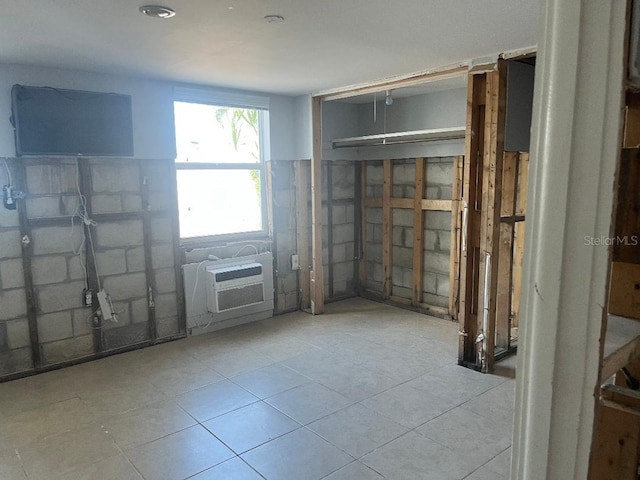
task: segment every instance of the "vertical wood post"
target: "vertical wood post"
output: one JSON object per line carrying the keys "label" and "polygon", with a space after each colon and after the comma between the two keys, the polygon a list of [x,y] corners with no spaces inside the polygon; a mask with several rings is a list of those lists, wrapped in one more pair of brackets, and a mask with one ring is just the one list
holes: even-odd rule
{"label": "vertical wood post", "polygon": [[382,264],[383,286],[382,295],[384,299],[388,299],[391,295],[392,289],[392,213],[391,203],[393,179],[392,170],[392,161],[388,159],[383,161],[383,187],[382,210]]}
{"label": "vertical wood post", "polygon": [[314,97],[312,101],[313,152],[311,162],[312,220],[312,264],[311,287],[311,309],[313,314],[322,314],[324,311],[324,305],[322,251],[322,138],[322,133],[321,120],[322,122],[321,104],[322,100],[318,97]]}
{"label": "vertical wood post", "polygon": [[299,257],[300,270],[298,275],[300,292],[300,308],[304,310],[310,308],[310,297],[309,242],[308,203],[308,185],[309,171],[306,160],[298,160],[296,163],[296,181],[297,199],[296,203],[297,243],[297,249]]}
{"label": "vertical wood post", "polygon": [[425,214],[422,208],[422,200],[424,196],[425,168],[425,158],[416,158],[415,163],[415,184],[414,199],[413,222],[413,268],[412,273],[413,277],[412,306],[419,306],[422,301],[423,281],[424,236],[424,220]]}

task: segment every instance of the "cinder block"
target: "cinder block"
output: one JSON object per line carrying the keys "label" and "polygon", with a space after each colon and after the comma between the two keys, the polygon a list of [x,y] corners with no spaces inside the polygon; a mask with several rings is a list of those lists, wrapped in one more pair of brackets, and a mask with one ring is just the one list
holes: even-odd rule
{"label": "cinder block", "polygon": [[0,309],[0,320],[8,320],[25,317],[27,313],[25,291],[22,289],[15,289],[13,290],[0,290],[0,305],[2,306]]}
{"label": "cinder block", "polygon": [[84,282],[78,281],[61,284],[55,284],[45,285],[37,288],[38,306],[43,313],[48,313],[78,308],[82,308],[82,292],[84,288]]}
{"label": "cinder block", "polygon": [[168,243],[172,242],[173,236],[172,224],[171,219],[167,218],[156,218],[151,221],[152,242],[157,243]]}
{"label": "cinder block", "polygon": [[175,335],[179,333],[178,320],[177,316],[173,316],[171,317],[159,318],[157,321],[157,333],[159,338]]}
{"label": "cinder block", "polygon": [[169,166],[165,163],[155,160],[151,162],[147,162],[146,171],[146,181],[150,192],[166,192],[171,187],[171,175]]}
{"label": "cinder block", "polygon": [[146,267],[145,253],[143,247],[137,247],[133,248],[130,248],[126,251],[127,269],[128,273],[136,272],[145,271]]}
{"label": "cinder block", "polygon": [[375,226],[374,224],[370,223],[366,224],[366,229],[365,238],[366,242],[375,242],[375,238],[374,234]]}
{"label": "cinder block", "polygon": [[8,350],[4,352],[0,352],[0,375],[6,375],[30,370],[34,367],[31,358],[31,348],[23,348],[12,350]]}
{"label": "cinder block", "polygon": [[293,292],[295,293],[291,293],[285,294],[285,308],[287,309],[291,309],[298,306],[298,301],[297,292]]}
{"label": "cinder block", "polygon": [[[67,269],[70,279],[72,280],[85,279],[85,274],[81,264],[80,256],[74,255],[67,257]],[[82,261],[84,261],[84,251],[82,254]]]}
{"label": "cinder block", "polygon": [[151,248],[151,262],[154,268],[173,267],[173,245],[169,244],[163,245],[153,245]]}
{"label": "cinder block", "polygon": [[428,305],[442,307],[447,308],[449,300],[448,297],[444,297],[427,293],[423,293],[423,303]]}
{"label": "cinder block", "polygon": [[93,344],[93,335],[84,335],[86,336],[77,337],[53,342],[42,345],[42,353],[45,364],[52,364],[59,363],[79,358],[90,355],[94,353]]}
{"label": "cinder block", "polygon": [[355,256],[354,247],[355,243],[353,242],[348,242],[345,244],[346,256],[346,260],[351,261],[355,261]]}
{"label": "cinder block", "polygon": [[[149,192],[149,208],[153,211],[168,211],[171,207],[171,198],[168,196],[166,191],[162,191],[158,192]],[[142,210],[141,199],[140,200],[140,206],[137,210]],[[135,212],[136,209],[132,208]]]}
{"label": "cinder block", "polygon": [[381,292],[382,290],[382,284],[383,283],[372,280],[368,277],[365,283],[366,289],[372,292]]}
{"label": "cinder block", "polygon": [[353,184],[341,184],[337,185],[334,185],[333,190],[333,200],[342,200],[353,199],[355,195],[355,188]]}
{"label": "cinder block", "polygon": [[93,308],[83,308],[81,309],[76,309],[71,312],[72,318],[73,332],[73,336],[76,337],[85,335],[90,334],[93,332]]}
{"label": "cinder block", "polygon": [[381,198],[383,190],[382,185],[367,185],[366,189],[366,193],[367,197],[376,198]]}
{"label": "cinder block", "polygon": [[393,209],[392,214],[393,214],[393,218],[392,222],[394,226],[398,226],[413,227],[413,211],[409,209]]}
{"label": "cinder block", "polygon": [[30,344],[30,338],[27,318],[22,318],[20,319],[13,320],[6,322],[7,342],[8,349],[17,349],[31,345]]}
{"label": "cinder block", "polygon": [[42,343],[73,337],[73,329],[71,316],[71,312],[67,311],[38,316],[40,317],[37,318],[38,330],[38,338],[41,344]]}
{"label": "cinder block", "polygon": [[156,305],[156,318],[173,318],[177,313],[177,297],[175,293],[171,293],[167,294],[159,295],[155,297]]}
{"label": "cinder block", "polygon": [[452,199],[452,187],[448,186],[440,186],[440,197],[438,198],[448,200]]}
{"label": "cinder block", "polygon": [[102,276],[107,275],[121,274],[127,272],[127,264],[125,256],[125,249],[112,249],[96,253],[96,264],[98,273]]}
{"label": "cinder block", "polygon": [[375,244],[367,243],[366,248],[366,259],[371,262],[382,263],[382,248],[380,244]]}
{"label": "cinder block", "polygon": [[67,278],[67,261],[66,257],[61,255],[54,256],[48,255],[50,256],[34,256],[32,262],[32,276],[34,285],[41,285],[64,282]]}
{"label": "cinder block", "polygon": [[130,314],[129,310],[130,306],[129,302],[114,302],[113,305],[114,309],[114,313],[117,314],[117,322],[113,321],[105,321],[105,328],[109,329],[118,328],[127,325],[131,324]]}
{"label": "cinder block", "polygon": [[341,244],[337,244],[333,246],[333,262],[336,263],[343,262],[347,260],[346,253],[346,244],[342,243]]}
{"label": "cinder block", "polygon": [[410,288],[406,288],[395,285],[393,285],[392,288],[392,295],[403,298],[410,299],[412,298],[413,294],[412,295],[412,291]]}
{"label": "cinder block", "polygon": [[333,237],[334,243],[345,243],[351,241],[353,241],[354,237],[354,225],[350,224],[343,224],[334,226],[333,231]]}
{"label": "cinder block", "polygon": [[447,231],[438,231],[439,247],[440,251],[450,251],[451,239],[451,233]]}
{"label": "cinder block", "polygon": [[413,250],[409,248],[394,246],[392,248],[392,265],[397,266],[408,268],[412,268],[413,264]]}
{"label": "cinder block", "polygon": [[346,217],[347,209],[347,205],[337,205],[333,207],[333,225],[342,224],[347,223],[347,215]]}
{"label": "cinder block", "polygon": [[433,294],[437,294],[437,274],[430,272],[423,272],[423,292]]}
{"label": "cinder block", "polygon": [[448,254],[444,253],[427,251],[425,253],[423,265],[426,272],[427,271],[438,273],[449,274],[450,263],[450,259]]}
{"label": "cinder block", "polygon": [[33,195],[42,194],[52,194],[76,192],[76,169],[75,165],[61,163],[56,165],[27,165],[26,169],[27,189],[28,193]]}
{"label": "cinder block", "polygon": [[[142,199],[141,195],[137,194],[124,193],[122,196],[122,204],[124,212],[138,212],[142,210]],[[154,203],[149,202],[153,210],[163,210],[168,209],[168,195],[164,195],[163,200],[159,199],[155,199]]]}
{"label": "cinder block", "polygon": [[61,199],[63,197],[40,197],[34,196],[26,198],[26,205],[29,218],[41,218],[61,216],[68,214]]}
{"label": "cinder block", "polygon": [[393,266],[392,269],[392,284],[395,286],[403,286],[403,268],[397,266]]}
{"label": "cinder block", "polygon": [[0,231],[0,259],[9,258],[21,258],[22,254],[22,248],[20,238],[20,233],[18,229],[12,230]]}
{"label": "cinder block", "polygon": [[283,276],[280,283],[281,292],[287,294],[285,293],[297,292],[297,272],[290,272]]}
{"label": "cinder block", "polygon": [[408,184],[413,185],[415,182],[415,164],[395,164],[393,167],[393,181],[394,185],[403,184]]}
{"label": "cinder block", "polygon": [[167,293],[176,291],[176,285],[175,270],[172,268],[166,268],[166,269],[155,270],[155,281],[156,291],[159,293]]}
{"label": "cinder block", "polygon": [[140,183],[137,166],[114,162],[106,164],[94,164],[91,168],[92,184],[94,192],[99,193],[135,192],[140,190]]}
{"label": "cinder block", "polygon": [[52,227],[41,227],[32,229],[32,243],[34,255],[42,255],[64,253],[72,253],[74,248],[78,248],[82,242],[83,234],[83,227],[78,220],[73,229],[69,226],[65,227],[56,226]]}
{"label": "cinder block", "polygon": [[444,211],[427,211],[425,215],[425,228],[432,230],[440,230],[451,231],[451,213]]}
{"label": "cinder block", "polygon": [[24,274],[22,260],[20,259],[9,259],[5,260],[0,260],[0,289],[20,288],[24,286]]}
{"label": "cinder block", "polygon": [[383,229],[381,224],[377,224],[375,225],[374,226],[374,242],[379,244],[382,240],[382,233]]}
{"label": "cinder block", "polygon": [[413,288],[413,270],[411,269],[403,269],[403,282],[402,286],[406,288]]}
{"label": "cinder block", "polygon": [[146,298],[140,299],[131,301],[130,304],[131,319],[132,323],[144,323],[148,322],[148,315],[149,313],[148,302]]}
{"label": "cinder block", "polygon": [[[0,207],[0,228],[13,227],[18,227],[20,223],[19,222],[18,210],[8,210],[1,206]],[[0,179],[0,185],[4,185],[8,183],[5,173],[5,177]]]}
{"label": "cinder block", "polygon": [[138,297],[146,297],[147,293],[146,277],[144,273],[130,273],[128,274],[111,276],[104,278],[102,283],[105,290],[111,296],[114,301],[122,301]]}
{"label": "cinder block", "polygon": [[366,171],[366,181],[367,185],[377,185],[375,184],[382,185],[383,183],[383,169],[382,165],[378,166],[368,164]]}
{"label": "cinder block", "polygon": [[426,181],[427,185],[452,185],[453,181],[453,162],[448,162],[446,163],[442,162],[436,163],[428,162],[426,168]]}
{"label": "cinder block", "polygon": [[353,262],[342,262],[334,265],[334,281],[353,281]]}
{"label": "cinder block", "polygon": [[413,228],[405,227],[400,227],[394,226],[392,229],[392,244],[397,246],[401,246],[412,247],[413,237]]}
{"label": "cinder block", "polygon": [[354,223],[355,219],[355,206],[352,204],[344,206],[346,207],[346,222],[344,223]]}
{"label": "cinder block", "polygon": [[143,245],[143,229],[141,220],[123,220],[125,221],[99,223],[96,229],[95,239],[97,241],[97,245],[102,248],[109,248]]}
{"label": "cinder block", "polygon": [[123,210],[121,195],[117,194],[101,194],[92,196],[92,212],[97,214],[112,213],[121,213]]}
{"label": "cinder block", "polygon": [[440,187],[438,186],[427,186],[425,190],[425,198],[427,199],[434,200],[441,199],[440,191]]}
{"label": "cinder block", "polygon": [[438,236],[438,231],[425,229],[423,233],[424,243],[424,250],[434,251],[439,249]]}
{"label": "cinder block", "polygon": [[440,275],[437,278],[437,294],[441,296],[448,297],[449,295],[450,284],[450,280],[448,276],[444,276]]}

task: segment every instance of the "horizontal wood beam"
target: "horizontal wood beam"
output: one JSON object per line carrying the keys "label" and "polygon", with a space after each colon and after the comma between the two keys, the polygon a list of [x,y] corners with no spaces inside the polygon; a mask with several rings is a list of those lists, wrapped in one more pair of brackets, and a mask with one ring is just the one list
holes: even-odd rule
{"label": "horizontal wood beam", "polygon": [[[423,199],[421,202],[421,210],[444,211],[452,211],[452,200],[443,200]],[[414,199],[406,198],[399,198],[395,197],[390,199],[391,208],[406,209],[414,209],[415,202]],[[366,197],[364,203],[365,207],[370,208],[382,208],[383,204],[382,198]]]}

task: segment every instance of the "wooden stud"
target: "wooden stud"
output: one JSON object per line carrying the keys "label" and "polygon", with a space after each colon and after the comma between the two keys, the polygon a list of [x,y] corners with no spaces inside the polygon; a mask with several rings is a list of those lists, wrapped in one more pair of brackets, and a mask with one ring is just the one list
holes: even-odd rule
{"label": "wooden stud", "polygon": [[462,157],[456,156],[453,160],[453,174],[451,220],[450,255],[450,278],[449,301],[449,314],[455,319],[457,319],[457,302],[459,287],[460,238],[460,217],[461,213],[460,209],[462,186],[461,184],[463,163]]}
{"label": "wooden stud", "polygon": [[412,305],[417,306],[422,303],[423,279],[424,237],[424,219],[425,215],[422,208],[422,202],[424,195],[425,171],[425,158],[416,158],[415,163],[415,181],[414,200],[413,223],[413,258],[412,281]]}
{"label": "wooden stud", "polygon": [[623,149],[620,158],[614,231],[616,236],[620,238],[627,238],[626,242],[614,242],[612,252],[612,262],[640,263],[640,247],[637,243],[640,226],[640,190],[640,147],[631,149]]}
{"label": "wooden stud", "polygon": [[[441,211],[452,211],[452,200],[421,199],[421,200],[418,204],[422,210]],[[392,209],[414,209],[415,199],[391,197],[389,202]],[[383,205],[383,198],[367,197],[364,201],[365,206],[369,208],[381,208]]]}
{"label": "wooden stud", "polygon": [[150,341],[154,343],[157,338],[157,325],[155,303],[155,296],[157,292],[155,284],[155,274],[152,263],[152,251],[151,242],[152,236],[149,197],[149,191],[147,181],[146,163],[142,160],[138,160],[138,164],[140,183],[140,188],[142,200],[143,247],[145,262],[145,270],[147,297],[147,309],[148,333]]}
{"label": "wooden stud", "polygon": [[322,99],[315,96],[312,100],[313,153],[311,163],[312,236],[312,263],[311,286],[311,310],[314,315],[324,313],[324,293],[322,255],[322,137],[321,119]]}
{"label": "wooden stud", "polygon": [[310,308],[310,281],[309,258],[309,241],[308,208],[308,185],[309,169],[306,161],[299,159],[296,163],[296,181],[297,199],[296,203],[297,239],[297,249],[299,257],[300,270],[298,275],[300,291],[300,305],[301,309],[305,310]]}
{"label": "wooden stud", "polygon": [[623,148],[631,148],[640,146],[640,93],[627,90],[626,95],[625,120],[624,125],[623,144]]}
{"label": "wooden stud", "polygon": [[483,170],[480,247],[478,301],[483,309],[479,309],[478,328],[483,334],[483,340],[478,344],[477,358],[483,372],[490,372],[493,368],[495,348],[496,308],[496,296],[498,275],[501,197],[506,97],[506,62],[500,58],[498,62],[498,71],[487,73],[485,133]]}
{"label": "wooden stud", "polygon": [[[20,237],[21,239],[23,272],[24,288],[26,296],[26,308],[32,361],[35,368],[41,368],[43,364],[40,347],[37,320],[37,308],[35,292],[32,273],[32,264],[33,248],[32,241],[33,237],[28,218],[26,202],[23,198],[17,201],[17,206],[20,228]],[[26,167],[24,162],[20,161],[7,161],[13,168],[13,175],[16,188],[20,189],[27,193],[26,172]]]}
{"label": "wooden stud", "polygon": [[366,222],[367,217],[365,204],[367,183],[366,182],[366,177],[367,161],[356,164],[360,167],[360,186],[359,209],[358,209],[360,217],[360,230],[359,243],[355,246],[359,249],[358,262],[358,291],[364,290],[366,283],[366,229],[367,225]]}
{"label": "wooden stud", "polygon": [[327,199],[326,203],[327,207],[327,230],[328,264],[328,298],[331,299],[334,297],[334,277],[333,254],[333,184],[332,163],[327,161],[326,166],[326,171]]}
{"label": "wooden stud", "polygon": [[387,299],[391,296],[392,288],[392,209],[391,200],[393,180],[392,169],[392,161],[387,159],[383,161],[383,188],[382,211],[382,265],[383,287],[382,294],[383,298]]}

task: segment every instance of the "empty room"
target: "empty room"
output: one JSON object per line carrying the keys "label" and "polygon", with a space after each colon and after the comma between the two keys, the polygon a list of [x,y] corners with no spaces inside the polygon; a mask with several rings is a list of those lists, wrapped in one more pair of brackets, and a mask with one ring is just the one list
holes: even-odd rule
{"label": "empty room", "polygon": [[636,479],[640,458],[640,187],[640,2],[629,0],[561,0],[462,2],[411,0],[165,2],[38,0],[32,5],[6,0],[0,20],[0,335],[0,480],[377,480]]}

